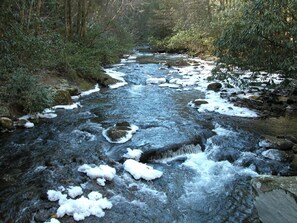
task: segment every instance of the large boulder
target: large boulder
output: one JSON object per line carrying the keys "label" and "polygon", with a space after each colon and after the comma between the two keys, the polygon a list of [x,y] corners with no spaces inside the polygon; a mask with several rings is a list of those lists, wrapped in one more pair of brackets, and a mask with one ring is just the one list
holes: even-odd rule
{"label": "large boulder", "polygon": [[212,83],[207,86],[207,90],[212,90],[217,92],[218,91],[222,88],[222,84],[220,83]]}
{"label": "large boulder", "polygon": [[127,122],[120,122],[122,123],[118,123],[113,126],[106,129],[102,132],[107,141],[111,143],[124,143],[128,141],[132,138],[132,136],[138,129],[138,127]]}
{"label": "large boulder", "polygon": [[264,223],[295,223],[297,218],[297,178],[295,177],[264,176],[263,176],[252,179],[251,183],[254,190],[254,201],[260,220]]}

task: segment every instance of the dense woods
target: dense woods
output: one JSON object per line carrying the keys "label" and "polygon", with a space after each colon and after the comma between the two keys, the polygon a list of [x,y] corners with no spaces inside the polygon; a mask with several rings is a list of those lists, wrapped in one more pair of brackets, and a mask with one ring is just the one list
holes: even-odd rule
{"label": "dense woods", "polygon": [[[122,54],[132,48],[133,44],[148,43],[157,50],[173,52],[186,52],[193,55],[216,58],[229,67],[238,66],[255,71],[264,70],[271,72],[277,72],[296,77],[297,29],[297,0],[255,0],[251,1],[241,0],[95,0],[48,0],[3,0],[0,4],[1,13],[0,18],[0,62],[1,68],[0,79],[1,104],[13,104],[21,107],[25,112],[34,112],[52,104],[52,90],[38,83],[38,76],[53,73],[72,80],[82,78],[96,81],[102,73],[101,66],[116,62]],[[1,106],[1,114],[6,114],[5,106]]]}

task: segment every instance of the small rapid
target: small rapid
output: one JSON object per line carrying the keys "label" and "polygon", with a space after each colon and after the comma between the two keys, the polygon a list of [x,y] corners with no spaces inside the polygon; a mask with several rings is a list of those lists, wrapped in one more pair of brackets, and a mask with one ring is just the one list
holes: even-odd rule
{"label": "small rapid", "polygon": [[[263,140],[256,130],[251,131],[250,123],[257,123],[257,113],[246,108],[237,107],[214,91],[207,91],[208,78],[215,64],[203,60],[190,58],[186,55],[147,53],[137,52],[118,63],[104,70],[121,82],[108,88],[95,89],[74,99],[77,106],[69,110],[58,106],[52,113],[58,116],[50,119],[42,119],[31,129],[19,129],[11,133],[2,134],[0,138],[1,147],[0,164],[0,222],[54,222],[54,218],[66,223],[80,220],[87,223],[104,222],[173,222],[179,223],[190,222],[260,222],[254,206],[250,180],[259,174],[286,174],[289,170],[289,163],[282,160],[267,160],[262,154],[265,149]],[[198,108],[189,106],[196,99],[207,101]],[[149,176],[137,172],[141,168],[147,168],[153,174]],[[95,204],[103,209],[88,210]],[[104,169],[111,175],[97,174]],[[133,161],[133,150],[135,155],[139,161]],[[135,174],[140,174],[138,179]]]}

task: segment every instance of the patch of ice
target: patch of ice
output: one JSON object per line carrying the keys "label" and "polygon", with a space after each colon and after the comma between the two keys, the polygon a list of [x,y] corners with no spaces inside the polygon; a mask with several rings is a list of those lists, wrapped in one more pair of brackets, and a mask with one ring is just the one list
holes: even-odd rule
{"label": "patch of ice", "polygon": [[79,107],[82,107],[80,103],[79,102],[75,102],[77,103],[74,103],[70,105],[57,105],[52,108],[55,109],[61,109],[70,110],[75,109]]}
{"label": "patch of ice", "polygon": [[137,180],[141,178],[147,180],[147,181],[156,179],[161,177],[163,173],[161,171],[153,169],[153,167],[147,165],[136,161],[131,159],[129,159],[125,161],[123,165],[124,165],[124,169],[132,175]]}
{"label": "patch of ice", "polygon": [[100,90],[99,86],[97,83],[94,88],[95,89],[91,89],[87,91],[82,92],[82,93],[79,95],[83,97],[89,95],[93,93],[101,91]]}
{"label": "patch of ice", "polygon": [[86,175],[93,179],[99,178],[103,178],[110,181],[111,180],[115,177],[116,173],[116,170],[113,168],[107,165],[103,165],[97,166],[96,165],[92,166],[87,164],[84,164],[78,168],[78,171],[81,172],[88,174]]}
{"label": "patch of ice", "polygon": [[140,158],[142,153],[143,153],[143,151],[139,149],[134,149],[134,150],[130,148],[127,148],[127,153],[123,155],[124,158],[133,159],[137,161],[139,161]]}
{"label": "patch of ice", "polygon": [[166,79],[164,78],[149,78],[146,80],[146,84],[154,84],[159,85],[165,83],[166,83]]}
{"label": "patch of ice", "polygon": [[68,195],[72,198],[77,198],[75,197],[79,196],[83,194],[83,191],[81,187],[79,186],[70,186],[68,189]]}

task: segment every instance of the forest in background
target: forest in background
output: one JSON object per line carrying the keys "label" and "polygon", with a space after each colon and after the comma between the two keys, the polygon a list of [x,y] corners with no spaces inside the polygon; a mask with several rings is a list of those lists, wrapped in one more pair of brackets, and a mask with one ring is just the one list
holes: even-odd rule
{"label": "forest in background", "polygon": [[38,82],[38,76],[53,73],[69,80],[75,81],[81,78],[86,80],[98,82],[104,74],[101,70],[102,66],[117,62],[122,55],[130,50],[137,44],[149,43],[156,51],[181,52],[206,58],[216,58],[219,63],[230,69],[235,66],[258,71],[278,72],[291,77],[296,77],[297,63],[297,23],[296,19],[297,11],[297,0],[142,0],[5,0],[0,2],[1,13],[0,18],[0,94],[0,115],[11,113],[5,108],[16,107],[25,112],[33,113],[51,105],[53,100],[53,93],[52,89]]}

